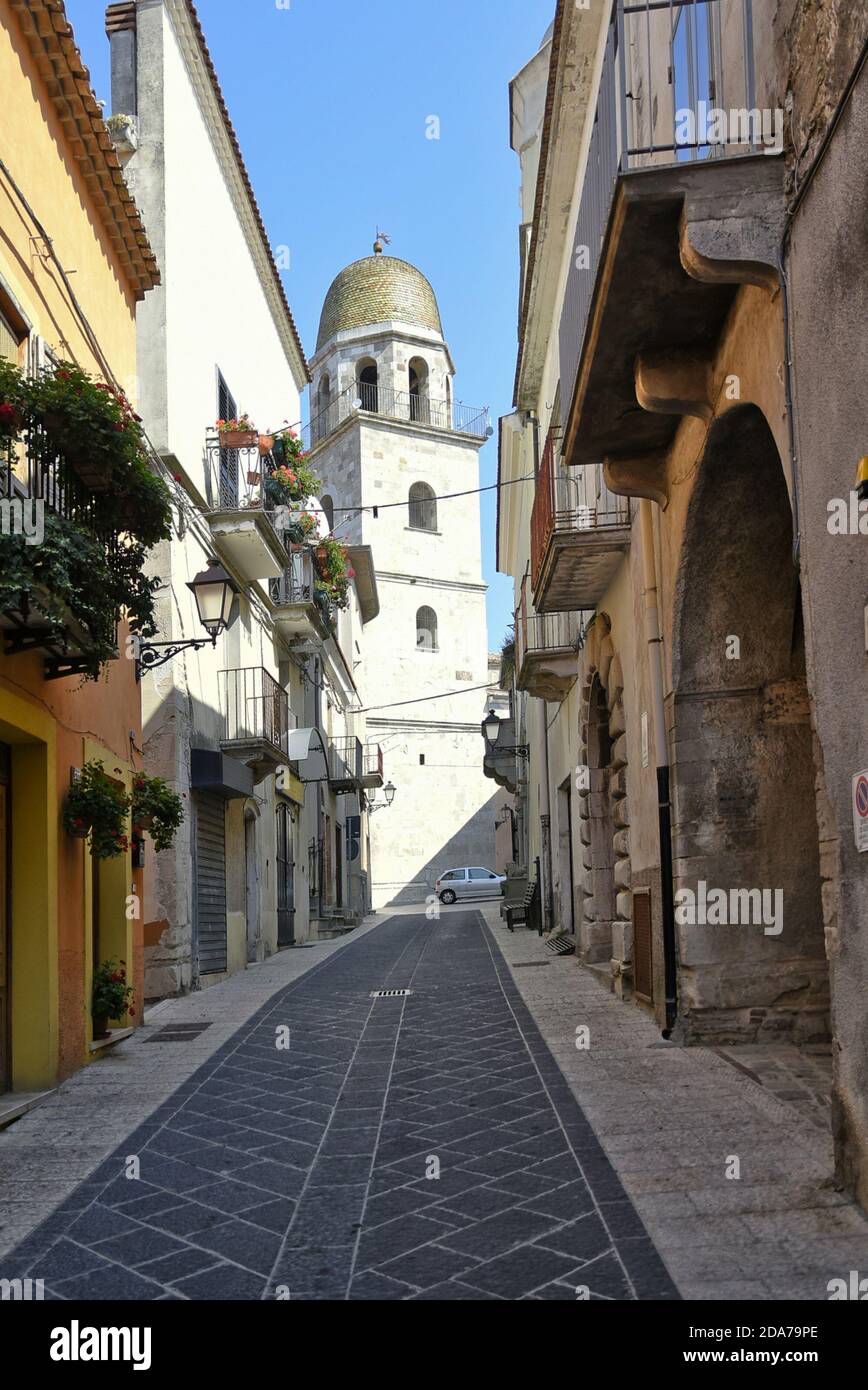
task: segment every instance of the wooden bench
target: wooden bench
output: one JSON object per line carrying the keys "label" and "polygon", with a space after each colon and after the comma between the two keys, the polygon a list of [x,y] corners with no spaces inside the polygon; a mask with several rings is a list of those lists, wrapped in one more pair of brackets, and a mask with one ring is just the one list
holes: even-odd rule
{"label": "wooden bench", "polygon": [[505,913],[507,925],[510,931],[514,931],[514,924],[516,920],[520,920],[530,929],[536,928],[542,936],[542,922],[539,907],[539,896],[538,881],[529,879],[522,903],[515,903],[507,907]]}

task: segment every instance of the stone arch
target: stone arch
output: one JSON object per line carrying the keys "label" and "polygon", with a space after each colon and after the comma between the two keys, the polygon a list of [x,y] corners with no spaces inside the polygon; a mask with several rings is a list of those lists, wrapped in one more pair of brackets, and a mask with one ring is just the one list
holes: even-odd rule
{"label": "stone arch", "polygon": [[430,393],[429,388],[430,374],[428,364],[425,359],[415,356],[409,360],[408,369],[410,409],[410,420],[428,423],[430,418],[429,405]]}
{"label": "stone arch", "polygon": [[580,741],[582,764],[588,771],[579,788],[580,835],[583,851],[583,905],[578,935],[578,955],[588,965],[607,963],[615,990],[624,997],[629,993],[632,958],[631,904],[630,900],[631,872],[627,786],[626,724],[621,663],[614,646],[609,617],[600,612],[591,623],[585,645],[586,662],[581,704]]}
{"label": "stone arch", "polygon": [[359,359],[356,364],[355,370],[357,390],[362,409],[374,412],[379,412],[379,371],[377,362],[373,357],[367,356]]}
{"label": "stone arch", "polygon": [[[787,1036],[799,1041],[819,1041],[828,1035],[828,986],[821,895],[817,792],[799,575],[792,556],[792,511],[782,463],[769,423],[756,405],[741,403],[717,418],[709,430],[687,512],[676,584],[672,647],[673,691],[673,824],[678,946],[680,1014],[688,1040],[755,1041]],[[703,888],[726,893],[727,915],[720,925],[700,923]],[[744,895],[766,892],[769,920],[766,925]]]}

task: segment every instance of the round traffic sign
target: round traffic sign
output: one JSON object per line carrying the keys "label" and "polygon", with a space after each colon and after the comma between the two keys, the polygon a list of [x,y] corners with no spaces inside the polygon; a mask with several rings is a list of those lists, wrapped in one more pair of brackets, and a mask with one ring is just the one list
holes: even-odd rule
{"label": "round traffic sign", "polygon": [[863,774],[857,780],[855,788],[855,804],[858,815],[862,818],[868,818],[868,777]]}

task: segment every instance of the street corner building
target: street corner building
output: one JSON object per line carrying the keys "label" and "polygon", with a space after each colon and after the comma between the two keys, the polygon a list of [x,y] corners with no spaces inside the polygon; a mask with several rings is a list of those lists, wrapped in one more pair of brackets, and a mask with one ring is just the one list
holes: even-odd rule
{"label": "street corner building", "polygon": [[[509,877],[538,882],[545,923],[572,940],[580,965],[687,1045],[787,1044],[832,1057],[831,1117],[840,1180],[868,1203],[868,861],[854,789],[868,764],[865,532],[839,519],[858,511],[855,477],[868,437],[862,370],[868,192],[856,155],[868,128],[863,9],[830,1],[782,8],[724,0],[695,7],[616,4],[558,7],[553,25],[510,86],[510,138],[521,168],[521,294],[514,411],[500,420],[498,567],[515,579],[515,637],[504,646],[501,683],[512,707],[484,761],[515,792],[519,847]],[[771,929],[761,905],[781,904]]]}
{"label": "street corner building", "polygon": [[[143,994],[141,875],[133,867],[131,838],[121,834],[117,853],[97,858],[61,824],[70,785],[86,766],[99,764],[122,800],[131,790],[141,739],[140,703],[134,662],[125,658],[127,627],[120,623],[119,531],[135,546],[136,521],[121,522],[104,480],[87,470],[63,426],[63,362],[71,362],[136,397],[136,307],[160,280],[157,265],[61,5],[4,0],[0,7],[0,84],[5,98],[0,145],[0,492],[0,630],[0,1114],[23,1105],[89,1060],[96,1048],[90,1005],[94,972],[113,959],[133,987],[115,1031],[140,1019]],[[42,376],[58,398],[52,413],[27,395],[25,384]],[[64,267],[77,270],[75,287]]]}
{"label": "street corner building", "polygon": [[487,409],[467,406],[454,395],[455,366],[445,336],[433,287],[416,267],[387,253],[378,239],[372,254],[342,269],[329,288],[323,306],[315,355],[312,359],[311,464],[323,481],[323,504],[329,525],[350,544],[372,550],[381,614],[366,643],[363,665],[368,728],[383,749],[400,795],[400,830],[388,816],[371,821],[372,906],[425,901],[440,873],[453,865],[491,865],[495,858],[495,821],[499,800],[481,772],[478,756],[479,723],[489,676],[478,492],[478,453],[491,432]]}

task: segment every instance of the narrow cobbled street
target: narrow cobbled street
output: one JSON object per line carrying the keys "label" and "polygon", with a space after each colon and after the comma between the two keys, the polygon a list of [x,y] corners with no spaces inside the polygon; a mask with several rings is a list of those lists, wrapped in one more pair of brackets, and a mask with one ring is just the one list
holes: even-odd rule
{"label": "narrow cobbled street", "polygon": [[45,1279],[46,1295],[70,1299],[553,1298],[600,1297],[610,1299],[673,1299],[679,1295],[628,1197],[544,1042],[480,913],[458,910],[432,923],[422,915],[393,918],[325,960],[275,995],[163,1104],[3,1262],[3,1274]]}

